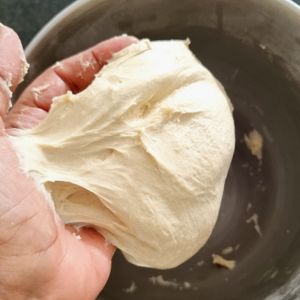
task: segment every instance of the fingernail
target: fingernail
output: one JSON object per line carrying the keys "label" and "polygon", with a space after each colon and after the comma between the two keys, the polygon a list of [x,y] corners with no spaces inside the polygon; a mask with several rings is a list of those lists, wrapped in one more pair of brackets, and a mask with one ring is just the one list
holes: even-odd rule
{"label": "fingernail", "polygon": [[56,70],[54,69],[58,68],[62,69],[63,67],[62,63],[60,62],[56,62],[52,67],[52,69]]}
{"label": "fingernail", "polygon": [[139,41],[139,39],[133,36],[128,36],[129,39],[135,43],[138,43]]}

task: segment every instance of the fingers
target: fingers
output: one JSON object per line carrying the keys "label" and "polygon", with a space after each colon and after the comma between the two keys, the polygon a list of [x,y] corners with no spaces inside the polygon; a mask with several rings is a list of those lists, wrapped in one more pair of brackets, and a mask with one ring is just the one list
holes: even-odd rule
{"label": "fingers", "polygon": [[58,64],[53,67],[55,73],[65,81],[73,93],[79,92],[83,90],[93,81],[95,74],[99,72],[102,67],[112,56],[112,54],[117,52],[133,43],[137,41],[137,39],[132,37],[124,36],[116,37],[101,43],[96,46],[73,57],[67,59]]}
{"label": "fingers", "polygon": [[5,26],[0,23],[0,117],[4,117],[6,114],[9,106],[11,94],[22,80],[27,71],[27,65],[24,54],[23,50],[22,45],[18,36],[13,30]]}
{"label": "fingers", "polygon": [[14,131],[14,127],[15,128],[21,129],[32,128],[38,125],[41,121],[45,119],[48,113],[44,110],[37,107],[29,107],[22,105],[21,105],[17,111],[16,113],[9,113],[9,114],[5,120],[5,124],[6,130],[7,133],[13,135]]}
{"label": "fingers", "polygon": [[17,102],[13,107],[5,119],[5,125],[6,129],[15,128],[31,128],[36,125],[46,117],[47,112],[50,108],[53,97],[65,94],[69,89],[65,82],[58,76],[56,74],[52,68],[48,69],[39,77],[26,89]]}
{"label": "fingers", "polygon": [[[133,43],[137,42],[136,38],[128,36],[119,36],[101,43],[96,46],[60,62],[48,69],[40,76],[25,90],[5,121],[7,128],[29,128],[37,122],[28,120],[28,115],[24,116],[24,109],[29,107],[39,109],[48,112],[52,102],[53,97],[65,94],[68,90],[77,93],[85,89],[93,81],[95,74],[99,72],[103,65],[107,64],[107,60],[111,58],[113,53],[117,52]],[[43,113],[39,113],[40,117]]]}
{"label": "fingers", "polygon": [[85,247],[92,248],[101,252],[103,256],[105,256],[109,262],[112,258],[115,251],[115,247],[111,244],[107,242],[103,236],[94,229],[92,228],[83,228],[78,232],[74,227],[70,225],[66,225],[65,227],[67,232],[71,234],[75,239],[83,241],[85,245]]}
{"label": "fingers", "polygon": [[[54,298],[61,299],[95,299],[103,288],[107,281],[111,270],[111,259],[115,249],[112,245],[108,244],[102,236],[92,229],[84,229],[78,232],[72,227],[68,225],[66,227],[65,241],[67,242],[67,254],[59,272],[52,282],[53,285],[50,291]],[[56,296],[58,286],[63,287]],[[76,286],[74,283],[76,280]]]}

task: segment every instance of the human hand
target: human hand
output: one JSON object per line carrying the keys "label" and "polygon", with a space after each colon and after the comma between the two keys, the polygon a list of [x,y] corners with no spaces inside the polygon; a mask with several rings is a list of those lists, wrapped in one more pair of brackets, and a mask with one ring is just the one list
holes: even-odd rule
{"label": "human hand", "polygon": [[[91,300],[96,298],[108,279],[114,247],[107,244],[102,236],[92,229],[84,229],[78,233],[70,226],[65,226],[58,218],[46,201],[44,196],[36,187],[32,179],[23,174],[19,167],[19,161],[6,135],[13,134],[13,128],[32,128],[45,118],[50,108],[53,97],[64,94],[68,91],[75,93],[82,91],[93,81],[95,75],[111,56],[111,53],[116,52],[137,41],[135,38],[123,36],[106,41],[84,52],[63,61],[48,69],[31,84],[23,93],[15,106],[7,113],[11,93],[22,79],[25,59],[22,47],[17,34],[8,27],[2,26],[0,30],[0,204],[0,300],[26,300],[30,299],[57,300]],[[77,239],[74,234],[80,235],[81,239]]]}

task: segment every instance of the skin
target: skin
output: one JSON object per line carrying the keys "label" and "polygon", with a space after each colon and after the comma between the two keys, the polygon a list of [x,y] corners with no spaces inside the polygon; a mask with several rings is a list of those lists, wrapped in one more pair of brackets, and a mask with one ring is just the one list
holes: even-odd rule
{"label": "skin", "polygon": [[[0,299],[5,300],[41,299],[62,300],[90,300],[95,299],[106,283],[111,269],[111,259],[115,250],[113,246],[107,244],[102,236],[92,229],[84,229],[78,233],[71,226],[66,226],[57,218],[41,193],[37,189],[32,179],[25,176],[19,168],[19,163],[16,155],[6,135],[13,134],[15,128],[31,128],[39,123],[47,116],[53,97],[64,94],[68,91],[77,93],[85,89],[93,80],[94,76],[114,53],[138,40],[133,37],[118,37],[101,43],[48,69],[33,82],[24,92],[16,104],[7,115],[10,96],[23,77],[24,63],[25,58],[21,43],[16,33],[11,29],[2,25],[0,31],[0,184]],[[48,87],[43,89],[35,97],[33,91],[41,86]],[[74,232],[81,237],[80,241],[73,236]]]}

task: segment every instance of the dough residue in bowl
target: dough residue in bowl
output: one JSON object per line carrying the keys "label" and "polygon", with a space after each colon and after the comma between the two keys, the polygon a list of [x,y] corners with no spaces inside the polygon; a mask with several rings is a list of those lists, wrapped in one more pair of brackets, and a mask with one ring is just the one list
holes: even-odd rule
{"label": "dough residue in bowl", "polygon": [[235,265],[236,265],[236,261],[234,260],[229,260],[225,259],[221,256],[220,255],[212,254],[213,262],[213,264],[215,264],[226,268],[230,270],[234,269]]}
{"label": "dough residue in bowl", "polygon": [[244,134],[244,140],[248,149],[250,150],[252,155],[257,157],[257,159],[261,161],[262,159],[262,158],[263,139],[260,133],[255,129],[253,129],[249,134],[249,135]]}

